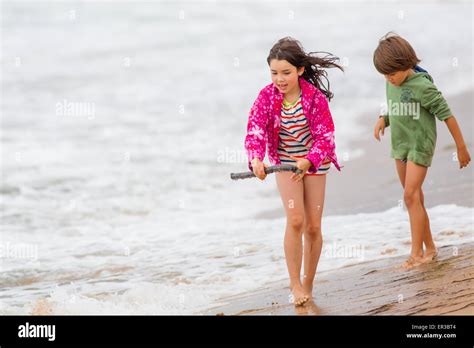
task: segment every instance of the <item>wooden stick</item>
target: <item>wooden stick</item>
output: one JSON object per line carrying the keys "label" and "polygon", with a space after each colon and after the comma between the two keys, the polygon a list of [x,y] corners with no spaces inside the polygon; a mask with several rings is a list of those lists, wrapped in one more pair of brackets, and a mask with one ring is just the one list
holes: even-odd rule
{"label": "wooden stick", "polygon": [[[277,165],[275,166],[271,166],[267,167],[264,169],[266,174],[270,174],[276,172],[281,172],[288,171],[293,172],[299,174],[303,172],[295,166],[291,165]],[[231,179],[234,180],[251,178],[256,177],[254,173],[250,171],[247,172],[233,173],[230,174]]]}

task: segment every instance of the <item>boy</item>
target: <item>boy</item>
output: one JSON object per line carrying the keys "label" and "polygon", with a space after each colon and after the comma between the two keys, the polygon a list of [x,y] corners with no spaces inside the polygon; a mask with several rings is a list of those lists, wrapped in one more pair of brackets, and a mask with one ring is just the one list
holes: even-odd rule
{"label": "boy", "polygon": [[390,32],[381,39],[374,53],[373,60],[375,68],[386,77],[387,113],[379,117],[374,130],[374,137],[380,142],[380,133],[384,134],[385,127],[391,126],[391,157],[395,159],[397,171],[404,191],[404,200],[409,215],[412,241],[410,257],[403,263],[402,268],[409,269],[434,259],[438,253],[432,238],[428,216],[424,204],[422,185],[433,157],[436,143],[436,122],[435,117],[445,122],[456,144],[458,160],[461,168],[466,167],[470,161],[470,155],[457,122],[441,92],[436,88],[430,75],[424,70],[417,66],[420,61],[411,45],[403,38]]}

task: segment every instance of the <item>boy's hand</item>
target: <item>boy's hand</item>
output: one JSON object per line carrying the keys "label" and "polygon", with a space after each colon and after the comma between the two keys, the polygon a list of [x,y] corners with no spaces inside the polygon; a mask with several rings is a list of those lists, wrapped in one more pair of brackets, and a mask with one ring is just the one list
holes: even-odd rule
{"label": "boy's hand", "polygon": [[268,165],[264,163],[257,158],[255,158],[251,161],[253,172],[256,177],[263,181],[266,177],[267,175],[264,170],[264,168],[268,167]]}
{"label": "boy's hand", "polygon": [[374,136],[378,141],[382,140],[380,138],[380,131],[384,136],[385,122],[383,117],[380,117],[375,126],[374,132]]}
{"label": "boy's hand", "polygon": [[302,173],[298,174],[293,172],[290,178],[290,179],[296,182],[297,182],[303,179],[304,175],[308,169],[312,166],[312,162],[304,158],[297,158],[293,156],[289,156],[291,158],[297,162],[296,167],[301,170],[302,170]]}
{"label": "boy's hand", "polygon": [[460,165],[460,169],[467,166],[471,160],[471,158],[466,146],[465,145],[460,148],[457,149],[457,157]]}

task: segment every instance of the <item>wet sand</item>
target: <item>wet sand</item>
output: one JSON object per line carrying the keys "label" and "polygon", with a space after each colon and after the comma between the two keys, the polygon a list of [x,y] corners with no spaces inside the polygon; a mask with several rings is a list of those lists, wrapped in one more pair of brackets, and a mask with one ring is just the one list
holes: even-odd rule
{"label": "wet sand", "polygon": [[313,293],[314,300],[296,308],[289,300],[288,282],[276,282],[254,292],[220,299],[222,304],[210,309],[206,314],[211,315],[474,315],[474,267],[471,254],[474,250],[474,243],[467,243],[462,245],[441,247],[437,260],[408,271],[399,269],[406,257],[400,257],[371,261],[317,274]]}

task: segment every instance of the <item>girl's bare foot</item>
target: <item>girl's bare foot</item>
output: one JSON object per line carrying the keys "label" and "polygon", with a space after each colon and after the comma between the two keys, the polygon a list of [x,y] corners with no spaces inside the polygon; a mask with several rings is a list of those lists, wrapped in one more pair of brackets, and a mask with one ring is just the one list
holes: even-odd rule
{"label": "girl's bare foot", "polygon": [[435,260],[438,254],[438,253],[437,249],[426,249],[426,250],[423,257],[423,261],[424,263],[429,262]]}
{"label": "girl's bare foot", "polygon": [[402,269],[407,270],[411,269],[422,264],[423,262],[423,257],[416,257],[410,256],[401,266]]}
{"label": "girl's bare foot", "polygon": [[308,301],[308,296],[306,296],[301,285],[302,284],[295,284],[294,286],[290,286],[290,289],[292,293],[295,306],[300,306],[304,304],[304,303]]}
{"label": "girl's bare foot", "polygon": [[305,305],[308,309],[308,314],[315,315],[320,315],[321,313],[321,309],[315,304],[313,300],[309,300]]}
{"label": "girl's bare foot", "polygon": [[303,281],[303,285],[302,286],[304,293],[308,298],[308,300],[312,300],[313,299],[312,292],[313,288],[313,284],[305,281]]}

